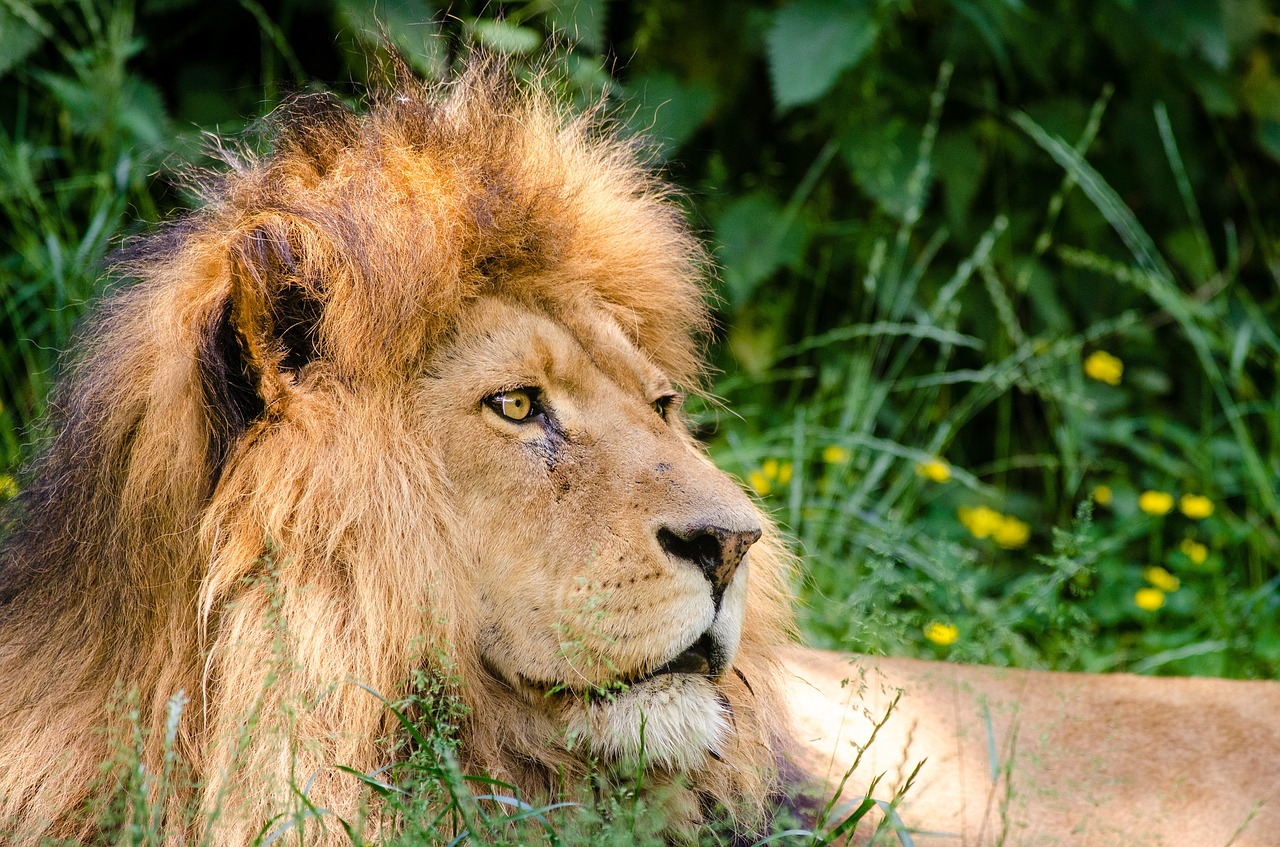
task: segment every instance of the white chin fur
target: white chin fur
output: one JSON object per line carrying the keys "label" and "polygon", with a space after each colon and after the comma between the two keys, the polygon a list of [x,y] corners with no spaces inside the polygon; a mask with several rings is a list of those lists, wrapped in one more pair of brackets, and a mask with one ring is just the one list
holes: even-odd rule
{"label": "white chin fur", "polygon": [[676,674],[649,679],[635,685],[612,700],[593,702],[571,720],[571,734],[585,739],[594,753],[606,761],[629,768],[643,761],[645,765],[684,773],[702,767],[710,751],[718,751],[729,730],[728,716],[712,682],[704,677]]}
{"label": "white chin fur", "polygon": [[[593,753],[606,762],[625,768],[635,768],[642,760],[646,767],[666,769],[675,772],[690,772],[703,767],[712,750],[718,754],[731,730],[727,705],[710,679],[698,675],[672,674],[645,679],[610,699],[600,698],[572,710],[568,723],[569,737],[585,740]],[[709,631],[723,652],[725,667],[731,667],[741,636],[747,590],[747,560],[743,561],[723,598],[720,610]]]}

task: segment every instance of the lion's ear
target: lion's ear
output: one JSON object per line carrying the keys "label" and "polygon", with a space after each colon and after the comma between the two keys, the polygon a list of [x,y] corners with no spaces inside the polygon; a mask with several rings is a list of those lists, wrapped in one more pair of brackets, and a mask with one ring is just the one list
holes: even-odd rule
{"label": "lion's ear", "polygon": [[211,429],[211,451],[219,465],[236,438],[254,421],[285,402],[298,383],[303,367],[321,356],[318,328],[323,309],[322,290],[307,258],[308,244],[302,231],[285,220],[275,219],[258,223],[233,241],[229,248],[229,285],[226,297],[209,318],[200,346],[199,363]]}
{"label": "lion's ear", "polygon": [[[274,219],[260,223],[246,232],[231,245],[231,318],[246,343],[249,357],[262,375],[283,374],[288,381],[319,355],[318,328],[323,306],[321,280],[314,268],[320,264],[314,254],[322,251],[316,239],[304,228],[284,219]],[[269,402],[277,399],[267,393],[263,398]]]}

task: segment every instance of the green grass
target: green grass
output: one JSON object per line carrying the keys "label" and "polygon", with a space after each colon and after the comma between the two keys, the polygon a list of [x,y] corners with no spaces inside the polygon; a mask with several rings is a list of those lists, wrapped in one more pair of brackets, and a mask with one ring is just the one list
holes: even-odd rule
{"label": "green grass", "polygon": [[[718,429],[711,448],[719,463],[744,479],[793,532],[806,564],[802,591],[804,632],[823,646],[1034,667],[1275,677],[1280,667],[1276,557],[1279,405],[1262,387],[1273,382],[1277,338],[1272,319],[1239,280],[1235,247],[1200,287],[1189,288],[1085,154],[1105,114],[1101,99],[1075,146],[1049,134],[1023,113],[1009,119],[1063,168],[1062,186],[1048,201],[1032,244],[1012,244],[1008,218],[994,217],[970,253],[952,267],[935,266],[946,231],[916,232],[948,70],[944,67],[908,187],[910,205],[895,236],[877,241],[864,277],[844,282],[859,313],[846,324],[783,345],[753,373],[728,373],[716,389],[732,416],[705,410],[703,424]],[[1050,253],[1104,291],[1118,289],[1126,306],[1036,328],[1022,317],[1055,292],[1034,263]],[[1064,204],[1079,196],[1092,205],[1130,251],[1128,262],[1055,241],[1055,223]],[[1209,244],[1174,139],[1165,131],[1163,154],[1181,190],[1195,244]],[[1088,376],[1088,356],[1102,350],[1124,364],[1115,385]],[[1140,508],[1145,490],[1173,495],[1167,514],[1153,515]],[[959,630],[954,644],[932,643],[925,633],[934,622]],[[985,530],[966,524],[966,513],[981,506],[992,510]],[[821,288],[840,284],[824,277],[820,258],[803,283]],[[1030,256],[1019,268],[998,260],[1001,254]],[[1162,108],[1153,115],[1167,131]]]}
{"label": "green grass", "polygon": [[44,409],[59,353],[67,348],[87,303],[98,291],[105,257],[125,233],[137,228],[136,220],[154,220],[158,214],[148,177],[168,132],[155,90],[125,67],[137,49],[131,5],[103,6],[86,1],[40,7],[39,12],[23,6],[2,6],[9,35],[24,31],[54,59],[45,67],[20,64],[7,68],[9,92],[0,126],[0,216],[0,338],[5,342],[0,360],[0,467],[13,468],[22,454],[22,445]]}

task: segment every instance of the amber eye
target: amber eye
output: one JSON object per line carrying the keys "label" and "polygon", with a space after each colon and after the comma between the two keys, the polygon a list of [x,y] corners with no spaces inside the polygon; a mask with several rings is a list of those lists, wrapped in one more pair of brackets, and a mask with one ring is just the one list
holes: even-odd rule
{"label": "amber eye", "polygon": [[485,398],[485,402],[500,415],[512,421],[524,421],[534,414],[537,407],[537,390],[530,388],[522,388],[500,392]]}

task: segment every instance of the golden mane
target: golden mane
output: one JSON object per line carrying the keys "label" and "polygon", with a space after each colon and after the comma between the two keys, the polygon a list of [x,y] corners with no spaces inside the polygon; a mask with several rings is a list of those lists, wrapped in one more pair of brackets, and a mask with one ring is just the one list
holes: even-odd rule
{"label": "golden mane", "polygon": [[[476,614],[457,540],[469,521],[453,497],[466,480],[450,479],[422,435],[432,426],[406,405],[404,387],[460,329],[461,316],[481,296],[509,297],[553,314],[585,303],[612,319],[644,357],[678,384],[697,389],[708,318],[702,284],[707,257],[635,145],[608,131],[597,115],[573,115],[493,62],[478,59],[454,81],[436,87],[401,81],[357,115],[327,94],[298,96],[267,119],[268,152],[225,151],[226,171],[199,184],[202,207],[127,248],[117,272],[134,280],[103,300],[54,402],[52,443],[32,465],[6,519],[0,574],[0,812],[22,836],[87,836],[111,739],[101,732],[121,694],[136,698],[143,765],[160,773],[170,698],[182,691],[188,699],[174,741],[191,785],[169,801],[175,838],[194,803],[223,810],[217,843],[239,843],[287,802],[292,772],[331,810],[354,815],[363,803],[359,783],[332,764],[372,771],[396,757],[394,717],[357,682],[399,701],[417,669],[449,682],[467,711],[457,732],[462,767],[511,782],[532,797],[563,790],[591,767],[572,747],[549,745],[546,725],[490,675],[476,651]],[[786,555],[769,527],[753,551],[745,632],[723,695],[732,708],[734,731],[719,757],[696,772],[666,775],[668,789],[687,792],[692,819],[716,804],[750,824],[770,791],[784,718],[775,653],[790,627]]]}

